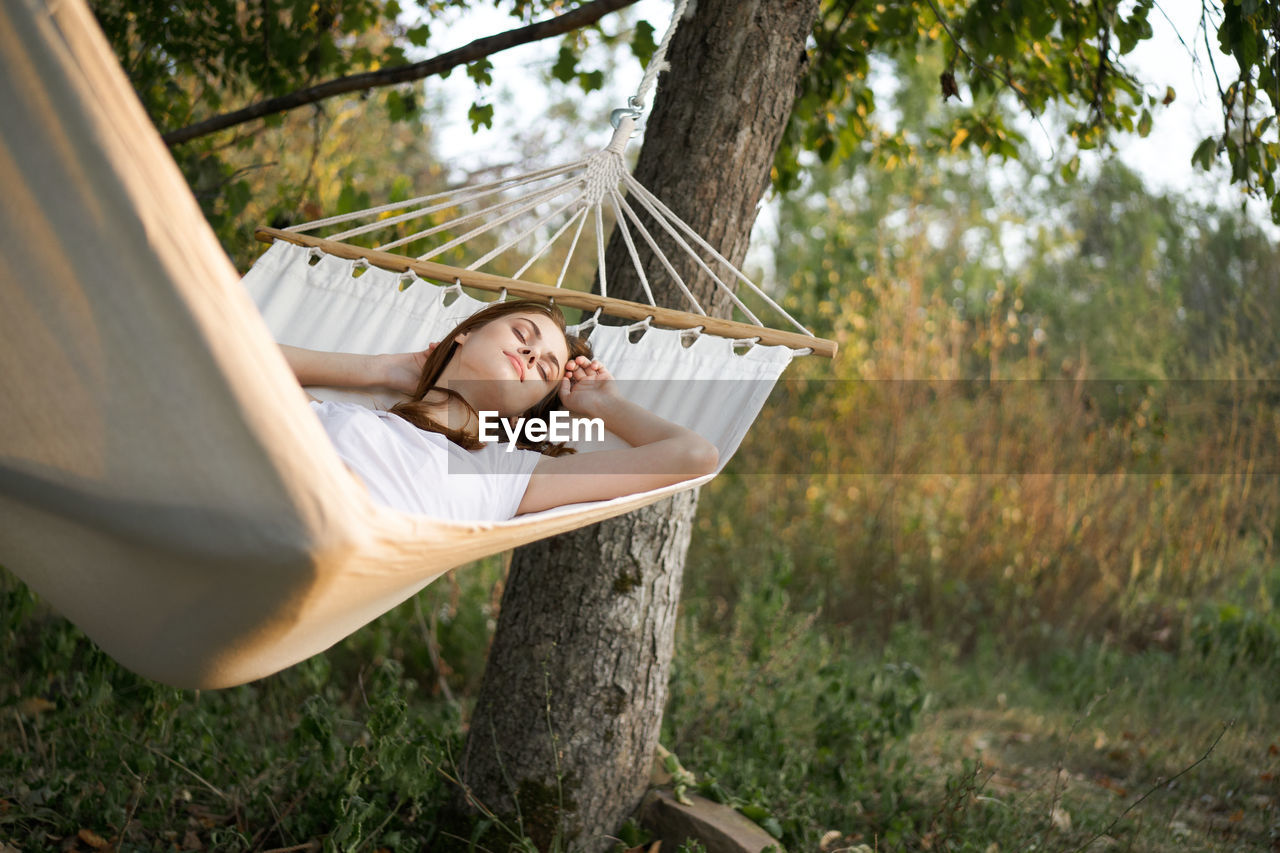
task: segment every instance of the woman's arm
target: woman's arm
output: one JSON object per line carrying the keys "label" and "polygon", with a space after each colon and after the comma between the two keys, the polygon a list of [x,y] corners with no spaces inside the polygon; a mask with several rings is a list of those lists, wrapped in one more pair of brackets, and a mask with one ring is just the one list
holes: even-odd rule
{"label": "woman's arm", "polygon": [[385,388],[410,395],[416,390],[423,363],[430,349],[414,353],[367,355],[312,350],[284,345],[279,346],[299,383],[303,386],[321,386],[355,388]]}
{"label": "woman's arm", "polygon": [[532,512],[576,502],[607,499],[650,490],[712,473],[718,464],[718,451],[713,444],[691,430],[666,420],[618,395],[612,378],[598,363],[580,359],[570,368],[560,392],[563,403],[575,415],[601,418],[606,428],[633,446],[626,449],[592,452],[540,459],[518,508],[518,513]]}

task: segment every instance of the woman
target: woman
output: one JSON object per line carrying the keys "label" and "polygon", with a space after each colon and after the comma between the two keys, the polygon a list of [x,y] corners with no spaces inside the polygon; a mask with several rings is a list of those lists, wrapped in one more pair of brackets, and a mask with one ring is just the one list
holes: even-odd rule
{"label": "woman", "polygon": [[[622,398],[610,373],[591,357],[586,342],[568,335],[560,309],[530,300],[494,303],[463,321],[440,343],[423,352],[372,356],[321,352],[281,346],[301,385],[389,388],[410,397],[387,412],[376,412],[357,405],[311,402],[340,455],[379,503],[406,511],[459,520],[498,520],[572,503],[607,499],[657,488],[713,472],[719,459],[715,446],[691,430],[668,421]],[[481,413],[493,413],[513,424],[521,418],[545,421],[558,402],[573,416],[601,419],[605,428],[629,444],[630,448],[575,454],[552,442],[522,435],[515,448],[481,441]]]}

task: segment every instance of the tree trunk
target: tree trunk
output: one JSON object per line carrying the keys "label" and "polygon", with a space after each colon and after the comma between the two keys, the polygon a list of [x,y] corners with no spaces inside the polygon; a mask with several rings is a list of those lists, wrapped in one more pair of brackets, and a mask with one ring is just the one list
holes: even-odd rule
{"label": "tree trunk", "polygon": [[[462,779],[476,799],[546,849],[555,836],[590,851],[610,848],[608,837],[634,809],[645,790],[665,702],[683,568],[698,495],[688,492],[634,513],[519,549],[513,559],[496,633],[461,764]],[[806,62],[804,45],[818,12],[818,0],[696,0],[672,41],[635,176],[737,266],[743,262],[750,233]],[[635,299],[640,285],[617,233],[608,249],[609,295]],[[708,311],[725,317],[725,300],[712,297],[710,278],[672,253],[673,264]],[[645,263],[659,303],[684,307],[655,263]]]}

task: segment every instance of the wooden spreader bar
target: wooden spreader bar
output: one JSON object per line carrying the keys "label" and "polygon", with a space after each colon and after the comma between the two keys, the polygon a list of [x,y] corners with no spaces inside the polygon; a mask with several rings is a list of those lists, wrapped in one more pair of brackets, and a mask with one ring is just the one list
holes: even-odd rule
{"label": "wooden spreader bar", "polygon": [[395,272],[413,271],[421,278],[446,284],[457,282],[464,286],[495,292],[505,291],[515,296],[555,302],[560,305],[592,311],[598,308],[611,316],[638,321],[648,318],[657,326],[676,329],[690,329],[701,326],[708,333],[735,339],[758,339],[759,343],[811,349],[815,355],[833,359],[838,349],[834,341],[812,337],[800,333],[770,328],[570,290],[419,260],[388,252],[366,249],[348,244],[263,226],[255,232],[256,239],[267,244],[277,239],[306,247],[313,247],[333,256],[354,260],[364,259],[373,265]]}

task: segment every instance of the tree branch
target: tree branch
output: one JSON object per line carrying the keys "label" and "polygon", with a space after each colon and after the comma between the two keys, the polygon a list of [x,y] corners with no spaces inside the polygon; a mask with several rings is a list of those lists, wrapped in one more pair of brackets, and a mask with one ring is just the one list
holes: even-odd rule
{"label": "tree branch", "polygon": [[457,67],[513,47],[563,34],[592,24],[607,14],[633,4],[638,0],[592,0],[560,16],[503,33],[478,39],[459,48],[418,63],[342,77],[284,95],[257,102],[241,109],[221,114],[164,134],[162,138],[170,147],[234,126],[341,94],[408,82],[448,72]]}

